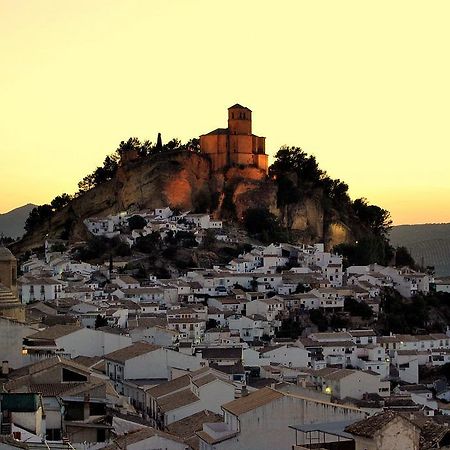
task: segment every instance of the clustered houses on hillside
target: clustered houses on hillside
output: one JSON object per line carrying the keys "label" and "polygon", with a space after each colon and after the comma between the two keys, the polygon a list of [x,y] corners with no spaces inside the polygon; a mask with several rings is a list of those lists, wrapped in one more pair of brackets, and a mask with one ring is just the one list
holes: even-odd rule
{"label": "clustered houses on hillside", "polygon": [[[193,231],[196,235],[202,230],[212,229],[217,230],[222,229],[222,221],[217,220],[213,220],[209,214],[198,214],[189,212],[176,213],[168,207],[164,207],[149,211],[141,211],[133,213],[128,213],[124,212],[103,218],[88,218],[84,222],[89,232],[96,236],[104,236],[108,238],[119,236],[126,242],[130,244],[135,243],[137,238],[156,232],[165,237],[169,231],[175,232],[180,231]],[[145,220],[146,224],[141,228],[128,231],[128,220],[133,216],[138,216]]]}
{"label": "clustered houses on hillside", "polygon": [[[398,335],[379,336],[373,329],[360,328],[320,333],[307,319],[312,311],[343,313],[346,300],[368,305],[378,314],[382,289],[390,286],[406,297],[429,290],[430,276],[409,270],[375,265],[343,269],[341,256],[325,251],[323,244],[309,245],[272,244],[254,247],[222,266],[209,269],[188,269],[179,278],[159,279],[154,276],[139,280],[130,273],[119,273],[109,262],[96,266],[75,260],[61,242],[46,241],[44,259],[33,255],[21,265],[23,274],[16,280],[8,277],[10,290],[6,296],[4,274],[15,273],[13,255],[0,259],[0,330],[2,393],[0,397],[1,445],[24,448],[60,448],[68,442],[75,448],[265,449],[282,448],[334,448],[343,450],[378,439],[372,423],[389,429],[409,429],[414,443],[435,430],[434,449],[449,442],[449,429],[443,426],[450,414],[450,388],[444,380],[421,380],[418,369],[437,367],[450,361],[450,334]],[[168,207],[140,214],[148,225],[127,235],[128,219],[137,214],[121,214],[103,219],[88,219],[85,224],[94,235],[117,236],[130,243],[147,233],[184,230],[199,231],[223,226],[206,215],[183,213],[175,215]],[[310,327],[298,338],[284,339],[276,337],[284,322],[306,320]],[[16,294],[26,310],[25,322],[6,314]]]}

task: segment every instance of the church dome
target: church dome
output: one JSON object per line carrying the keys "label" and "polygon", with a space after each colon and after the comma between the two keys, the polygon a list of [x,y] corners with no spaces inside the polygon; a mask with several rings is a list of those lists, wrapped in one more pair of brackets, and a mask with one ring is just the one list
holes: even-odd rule
{"label": "church dome", "polygon": [[16,259],[9,249],[5,247],[1,246],[0,247],[0,261],[13,261]]}

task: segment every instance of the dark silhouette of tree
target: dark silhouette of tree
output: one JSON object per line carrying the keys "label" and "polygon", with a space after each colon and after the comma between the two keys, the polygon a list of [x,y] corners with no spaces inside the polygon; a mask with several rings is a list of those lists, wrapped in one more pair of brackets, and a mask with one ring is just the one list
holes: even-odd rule
{"label": "dark silhouette of tree", "polygon": [[61,194],[62,195],[57,196],[52,200],[50,204],[55,211],[58,211],[65,207],[68,203],[69,204],[73,197],[65,193]]}
{"label": "dark silhouette of tree", "polygon": [[350,204],[350,198],[348,194],[348,185],[340,180],[330,178],[325,171],[320,169],[315,157],[307,154],[299,147],[292,147],[282,146],[275,156],[275,161],[269,169],[269,174],[274,178],[278,188],[277,193],[277,202],[279,207],[298,202],[307,194],[319,189],[323,192],[323,203],[326,210],[332,207],[338,209]]}
{"label": "dark silhouette of tree", "polygon": [[275,160],[269,170],[269,174],[274,177],[285,174],[293,171],[298,176],[298,183],[305,184],[319,182],[324,172],[319,167],[315,157],[311,155],[307,155],[300,147],[294,147],[282,146],[275,156]]}
{"label": "dark silhouette of tree", "polygon": [[322,311],[318,309],[312,309],[309,314],[311,322],[317,326],[319,331],[322,332],[327,330],[329,325],[328,320]]}
{"label": "dark silhouette of tree", "polygon": [[44,205],[38,206],[32,209],[26,221],[25,225],[25,229],[27,233],[32,232],[36,227],[41,225],[47,222],[49,222],[53,214],[53,210],[52,205],[46,204]]}
{"label": "dark silhouette of tree", "polygon": [[157,232],[153,232],[147,235],[137,238],[136,241],[135,247],[137,250],[147,254],[151,254],[160,249],[162,244],[160,234]]}
{"label": "dark silhouette of tree", "polygon": [[244,214],[244,225],[247,230],[250,234],[258,234],[264,232],[269,233],[267,234],[272,235],[280,230],[280,227],[277,218],[265,208],[252,208],[247,210]]}
{"label": "dark silhouette of tree", "polygon": [[334,247],[333,251],[344,257],[344,267],[356,265],[366,265],[376,263],[383,265],[389,265],[391,262],[394,254],[393,249],[390,245],[388,240],[381,236],[372,235],[368,235],[353,244],[347,243],[340,244]]}
{"label": "dark silhouette of tree", "polygon": [[158,152],[162,151],[163,148],[162,141],[161,133],[158,133],[156,147],[156,151]]}
{"label": "dark silhouette of tree", "polygon": [[129,218],[128,219],[128,226],[130,231],[132,231],[136,229],[143,229],[147,224],[147,223],[146,219],[139,215],[134,215]]}
{"label": "dark silhouette of tree", "polygon": [[395,266],[400,267],[408,266],[409,267],[413,269],[416,268],[416,264],[413,258],[406,247],[402,246],[398,246],[395,252]]}
{"label": "dark silhouette of tree", "polygon": [[209,330],[217,327],[217,321],[214,319],[208,319],[207,323],[206,324],[206,330]]}
{"label": "dark silhouette of tree", "polygon": [[369,305],[363,301],[359,301],[353,298],[346,298],[344,302],[344,311],[349,312],[351,316],[358,316],[364,319],[369,319],[373,317],[373,312]]}
{"label": "dark silhouette of tree", "polygon": [[95,187],[94,174],[90,174],[86,176],[78,183],[78,187],[79,189],[78,194],[80,194],[89,190]]}
{"label": "dark silhouette of tree", "polygon": [[108,322],[106,318],[107,317],[101,316],[99,313],[96,317],[95,324],[95,329],[100,328],[98,327],[108,326]]}
{"label": "dark silhouette of tree", "polygon": [[389,212],[375,205],[369,205],[366,198],[358,198],[353,203],[353,209],[360,221],[370,227],[373,233],[379,236],[386,236],[392,224]]}
{"label": "dark silhouette of tree", "polygon": [[214,230],[210,229],[206,230],[205,231],[202,241],[202,247],[210,250],[214,248],[216,243],[217,242],[216,237]]}

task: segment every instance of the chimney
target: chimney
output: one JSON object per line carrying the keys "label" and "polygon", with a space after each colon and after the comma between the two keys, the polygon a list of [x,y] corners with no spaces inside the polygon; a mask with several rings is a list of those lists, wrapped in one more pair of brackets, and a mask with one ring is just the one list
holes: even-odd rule
{"label": "chimney", "polygon": [[90,398],[89,394],[85,394],[84,396],[83,411],[83,418],[84,420],[88,420],[90,416],[90,406],[89,404]]}
{"label": "chimney", "polygon": [[5,376],[9,374],[9,362],[7,360],[3,360],[5,361],[2,361],[1,372],[1,374]]}

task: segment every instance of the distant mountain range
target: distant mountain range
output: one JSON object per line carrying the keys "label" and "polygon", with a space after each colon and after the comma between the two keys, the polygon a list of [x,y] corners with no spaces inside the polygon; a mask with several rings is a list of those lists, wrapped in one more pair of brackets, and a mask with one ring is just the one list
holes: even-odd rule
{"label": "distant mountain range", "polygon": [[443,223],[440,224],[401,225],[393,227],[390,233],[391,243],[395,246],[403,246],[407,248],[417,263],[435,267],[436,275],[450,275],[450,223]]}
{"label": "distant mountain range", "polygon": [[17,238],[21,237],[25,233],[24,226],[30,212],[36,205],[32,204],[28,204],[23,206],[16,208],[6,213],[0,215],[0,235],[2,234],[6,237]]}

